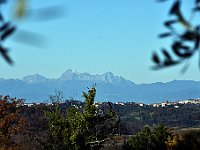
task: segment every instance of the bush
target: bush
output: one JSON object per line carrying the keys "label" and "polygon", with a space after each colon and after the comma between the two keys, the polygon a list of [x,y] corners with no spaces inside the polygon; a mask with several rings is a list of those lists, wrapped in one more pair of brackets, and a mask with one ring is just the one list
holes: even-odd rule
{"label": "bush", "polygon": [[169,130],[163,125],[161,124],[151,130],[149,127],[145,127],[142,131],[138,132],[137,134],[132,136],[124,145],[124,149],[137,150],[164,150],[166,149],[166,145],[165,143],[170,136],[171,138],[171,133],[167,131]]}
{"label": "bush", "polygon": [[200,148],[200,129],[198,128],[196,129],[186,129],[179,131],[173,136],[172,140],[170,140],[167,142],[167,146],[169,150],[199,150]]}

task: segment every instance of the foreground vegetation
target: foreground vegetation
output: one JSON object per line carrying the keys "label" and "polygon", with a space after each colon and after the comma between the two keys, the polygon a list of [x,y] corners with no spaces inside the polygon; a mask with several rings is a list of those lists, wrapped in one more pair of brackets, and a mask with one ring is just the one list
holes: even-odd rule
{"label": "foreground vegetation", "polygon": [[[38,149],[57,150],[101,149],[113,149],[124,150],[122,149],[149,150],[171,150],[188,149],[195,150],[200,148],[200,129],[198,128],[183,130],[175,130],[172,128],[166,127],[166,122],[162,121],[165,125],[158,122],[156,126],[152,124],[152,116],[154,119],[163,118],[156,113],[149,117],[149,111],[154,108],[134,106],[135,110],[131,110],[130,106],[126,108],[117,106],[111,103],[104,103],[100,106],[95,104],[94,99],[96,94],[96,90],[93,86],[87,93],[82,93],[85,99],[84,103],[79,101],[68,101],[64,103],[59,103],[63,100],[61,96],[58,92],[55,96],[51,96],[52,105],[38,104],[40,105],[34,105],[30,107],[23,105],[23,101],[11,98],[8,96],[0,97],[0,150],[16,149],[28,150],[26,149],[34,150]],[[126,111],[129,111],[129,114],[140,112],[135,116],[130,117]],[[140,113],[144,115],[142,117],[136,116]],[[173,110],[169,113],[173,116]],[[192,113],[196,115],[200,115],[199,113]],[[162,112],[162,108],[157,109]],[[196,112],[195,108],[192,112]],[[177,117],[180,113],[176,113]],[[157,114],[157,118],[153,115]],[[129,134],[134,131],[131,135]]]}

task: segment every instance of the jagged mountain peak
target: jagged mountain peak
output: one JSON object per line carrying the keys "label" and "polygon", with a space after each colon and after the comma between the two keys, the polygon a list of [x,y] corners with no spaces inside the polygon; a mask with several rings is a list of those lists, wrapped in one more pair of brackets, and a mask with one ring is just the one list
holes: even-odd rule
{"label": "jagged mountain peak", "polygon": [[71,69],[66,70],[63,74],[62,74],[60,78],[57,79],[59,80],[74,80],[79,73],[78,72]]}
{"label": "jagged mountain peak", "polygon": [[83,72],[85,73],[80,73],[76,71],[71,70],[73,69],[69,69],[63,73],[59,79],[58,77],[58,80],[63,81],[74,80],[91,81],[100,82],[109,83],[113,83],[113,84],[117,83],[117,84],[123,81],[129,81],[125,79],[120,76],[121,77],[116,76],[111,72],[107,72],[99,75],[99,74],[94,75],[87,73]]}
{"label": "jagged mountain peak", "polygon": [[110,76],[114,76],[115,75],[111,72],[107,72],[102,75]]}
{"label": "jagged mountain peak", "polygon": [[[101,83],[118,84],[122,84],[127,83],[132,84],[133,82],[126,79],[120,76],[116,76],[111,72],[105,72],[107,73],[93,75],[85,72],[84,73],[80,73],[71,69],[69,69],[65,71],[59,78],[53,80],[56,81],[61,81],[59,82],[68,81],[88,81],[96,83]],[[30,75],[26,76],[22,79],[25,83],[32,84],[44,83],[44,82],[52,80],[38,74],[33,74],[35,75]]]}

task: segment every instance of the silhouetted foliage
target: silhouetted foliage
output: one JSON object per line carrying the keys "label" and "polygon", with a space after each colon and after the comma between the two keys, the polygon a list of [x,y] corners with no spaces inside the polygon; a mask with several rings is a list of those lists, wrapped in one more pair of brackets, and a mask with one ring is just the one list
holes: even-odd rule
{"label": "silhouetted foliage", "polygon": [[[177,58],[172,57],[170,53],[164,48],[162,48],[162,52],[163,54],[164,60],[160,58],[156,52],[154,52],[152,56],[152,60],[155,64],[155,66],[151,69],[160,69],[165,68],[169,66],[173,66],[181,63],[189,59],[199,50],[200,40],[200,24],[196,25],[192,25],[192,20],[193,18],[186,19],[182,10],[181,9],[182,0],[174,0],[174,2],[169,11],[169,15],[175,17],[172,19],[168,20],[164,22],[164,26],[169,30],[165,33],[159,35],[160,38],[164,38],[171,37],[173,38],[173,43],[171,44],[171,48],[173,53],[176,57]],[[198,0],[194,0],[194,7],[191,11],[190,17],[191,16],[193,16],[200,11],[200,3]],[[181,72],[185,72],[187,68],[188,64],[187,63]],[[158,0],[158,2],[164,2],[168,0],[166,0]],[[175,25],[179,25],[180,28],[175,28],[174,24]],[[200,61],[199,63],[199,68],[200,66]],[[180,33],[180,29],[182,29],[181,31]]]}

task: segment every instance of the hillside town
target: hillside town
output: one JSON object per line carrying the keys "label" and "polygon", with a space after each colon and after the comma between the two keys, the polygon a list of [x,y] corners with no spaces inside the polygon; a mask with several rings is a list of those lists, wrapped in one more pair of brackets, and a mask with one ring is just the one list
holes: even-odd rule
{"label": "hillside town", "polygon": [[[179,108],[180,106],[187,105],[200,105],[200,99],[190,99],[186,100],[180,100],[172,102],[167,101],[167,100],[160,103],[147,104],[143,103],[133,102],[118,102],[112,104],[123,106],[130,105],[137,105],[143,107],[147,106],[158,107],[172,107]],[[47,105],[52,105],[52,103],[48,102],[50,103],[25,103],[22,105],[30,107],[34,105],[36,105],[43,104],[49,106]],[[72,100],[72,105],[70,105],[75,107],[78,106],[74,103],[78,103],[79,106],[81,106],[80,104],[83,102],[76,100]],[[106,102],[95,102],[95,106],[97,107],[101,106],[101,105]],[[71,101],[69,100],[64,101],[66,102],[61,102],[61,104],[63,104],[67,102],[67,103]]]}

